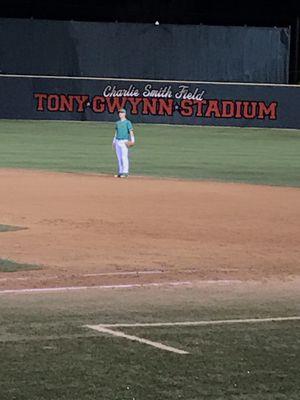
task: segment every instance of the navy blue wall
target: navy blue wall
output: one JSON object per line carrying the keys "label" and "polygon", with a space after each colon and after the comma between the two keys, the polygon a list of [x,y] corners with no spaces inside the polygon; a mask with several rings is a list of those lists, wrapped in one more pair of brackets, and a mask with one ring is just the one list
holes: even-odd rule
{"label": "navy blue wall", "polygon": [[0,118],[17,119],[42,119],[92,121],[113,121],[117,119],[117,109],[124,106],[128,113],[128,117],[134,122],[203,125],[261,127],[300,128],[300,86],[210,83],[200,82],[180,82],[132,80],[72,79],[15,77],[1,76],[0,81]]}
{"label": "navy blue wall", "polygon": [[288,28],[263,27],[231,27],[196,25],[164,25],[123,23],[109,23],[8,19],[0,19],[0,73],[79,76],[116,77],[150,79],[195,80],[209,81],[287,83],[288,79],[290,32]]}

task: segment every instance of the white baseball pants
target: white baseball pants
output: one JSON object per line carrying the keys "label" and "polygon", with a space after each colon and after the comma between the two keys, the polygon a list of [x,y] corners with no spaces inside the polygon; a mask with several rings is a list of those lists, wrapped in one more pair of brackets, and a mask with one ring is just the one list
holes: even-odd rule
{"label": "white baseball pants", "polygon": [[129,161],[128,152],[129,154],[128,148],[126,144],[127,140],[116,140],[115,143],[115,148],[118,161],[118,170],[119,174],[128,174],[129,172]]}

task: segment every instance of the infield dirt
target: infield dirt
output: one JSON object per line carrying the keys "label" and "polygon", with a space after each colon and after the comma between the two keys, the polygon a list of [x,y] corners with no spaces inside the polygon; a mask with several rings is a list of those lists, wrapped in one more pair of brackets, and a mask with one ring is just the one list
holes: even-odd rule
{"label": "infield dirt", "polygon": [[[21,231],[0,233],[0,257],[26,263],[43,265],[43,270],[0,273],[0,289],[75,285],[96,285],[103,284],[222,279],[259,280],[270,278],[286,279],[300,275],[300,189],[293,188],[239,184],[132,177],[124,181],[109,176],[2,169],[0,173],[1,198],[0,207],[0,223],[29,228]],[[125,271],[137,271],[135,275],[92,275]],[[155,271],[148,274],[142,274],[138,271]]]}

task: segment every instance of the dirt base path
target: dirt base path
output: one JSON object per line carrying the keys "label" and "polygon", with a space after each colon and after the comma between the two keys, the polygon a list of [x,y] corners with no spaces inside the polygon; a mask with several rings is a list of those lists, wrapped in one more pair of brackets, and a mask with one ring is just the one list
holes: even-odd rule
{"label": "dirt base path", "polygon": [[[300,274],[300,189],[288,188],[207,182],[202,182],[130,177],[127,181],[103,176],[16,170],[0,170],[0,224],[23,226],[29,229],[13,232],[0,233],[0,258],[8,258],[16,261],[44,265],[44,270],[13,273],[0,273],[0,288],[17,287],[31,287],[73,284],[95,284],[116,282],[169,280],[200,279],[257,279],[276,277],[281,278]],[[150,271],[149,274],[123,275],[113,275],[125,271]]]}

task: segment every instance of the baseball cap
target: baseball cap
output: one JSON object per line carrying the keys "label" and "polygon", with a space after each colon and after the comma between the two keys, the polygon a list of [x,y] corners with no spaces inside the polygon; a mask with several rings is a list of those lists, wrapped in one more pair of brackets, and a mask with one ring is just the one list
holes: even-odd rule
{"label": "baseball cap", "polygon": [[126,110],[124,108],[118,109],[119,114],[121,111],[121,113],[125,113],[126,115]]}

